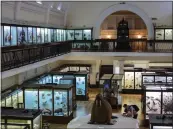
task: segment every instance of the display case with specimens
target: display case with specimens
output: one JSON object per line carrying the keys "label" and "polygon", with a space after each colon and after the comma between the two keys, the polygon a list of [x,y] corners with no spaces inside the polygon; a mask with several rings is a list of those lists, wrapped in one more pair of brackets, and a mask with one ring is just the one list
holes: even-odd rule
{"label": "display case with specimens", "polygon": [[172,28],[155,28],[155,39],[158,40],[172,40],[173,30]]}

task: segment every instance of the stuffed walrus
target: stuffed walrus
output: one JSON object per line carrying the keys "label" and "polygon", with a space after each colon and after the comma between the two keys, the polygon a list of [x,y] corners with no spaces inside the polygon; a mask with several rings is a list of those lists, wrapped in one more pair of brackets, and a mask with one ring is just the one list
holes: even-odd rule
{"label": "stuffed walrus", "polygon": [[92,108],[91,117],[90,122],[88,122],[88,124],[92,124],[96,123],[101,124],[106,124],[113,125],[113,123],[111,123],[112,111],[111,105],[105,100],[104,99],[102,95],[100,94],[97,95]]}

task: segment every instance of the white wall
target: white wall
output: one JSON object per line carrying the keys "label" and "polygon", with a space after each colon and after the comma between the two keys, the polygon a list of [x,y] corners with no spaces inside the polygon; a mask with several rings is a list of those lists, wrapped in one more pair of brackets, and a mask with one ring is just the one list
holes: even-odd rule
{"label": "white wall", "polygon": [[[54,10],[50,10],[48,19],[48,25],[47,22],[47,12],[48,8],[43,7],[35,5],[30,2],[21,2],[19,7],[18,7],[17,2],[12,2],[3,1],[1,4],[2,10],[1,12],[2,16],[2,22],[7,23],[24,24],[22,23],[29,25],[45,26],[62,27],[64,26],[64,13],[56,12]],[[17,10],[16,7],[20,8],[17,12]]]}
{"label": "white wall", "polygon": [[[68,26],[79,27],[85,26],[89,27],[93,27],[97,21],[98,18],[101,13],[106,9],[115,4],[120,3],[118,2],[72,2],[71,7],[70,7],[67,19]],[[148,16],[152,18],[153,17],[158,19],[157,21],[157,25],[163,25],[172,26],[172,3],[170,2],[128,2],[126,3],[132,4],[143,10]]]}

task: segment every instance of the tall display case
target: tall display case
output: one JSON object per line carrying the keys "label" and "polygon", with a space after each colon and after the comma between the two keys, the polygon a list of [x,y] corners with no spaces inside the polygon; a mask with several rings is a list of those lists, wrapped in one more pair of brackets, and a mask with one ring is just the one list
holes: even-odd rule
{"label": "tall display case", "polygon": [[173,30],[172,28],[155,28],[155,40],[172,40]]}
{"label": "tall display case", "polygon": [[19,89],[3,96],[1,96],[1,107],[9,107],[18,108],[22,108],[23,106],[23,102],[24,104],[23,99],[23,90],[21,89]]}
{"label": "tall display case", "polygon": [[[1,117],[2,121],[1,121],[3,129],[9,129],[13,128],[14,129],[18,129],[23,127],[24,126],[29,127],[27,128],[30,129],[42,129],[41,118],[42,120],[41,110],[35,110],[31,109],[33,110],[16,109],[6,109],[2,108],[1,111]],[[26,128],[22,128],[25,129],[28,129]]]}
{"label": "tall display case", "polygon": [[63,124],[67,124],[73,117],[73,94],[74,85],[62,84],[55,85],[47,84],[46,85],[40,84],[35,84],[31,83],[30,85],[24,86],[23,93],[24,91],[24,108],[27,109],[41,109],[42,111],[42,113],[43,121],[47,121],[51,123]]}
{"label": "tall display case", "polygon": [[172,94],[173,96],[173,89],[172,85],[168,84],[157,84],[159,85],[152,84],[154,85],[150,84],[148,84],[143,86],[144,92],[144,99],[145,99],[143,104],[144,110],[145,119],[148,119],[148,115],[151,114],[173,114],[172,110],[172,106],[171,106],[173,103]]}

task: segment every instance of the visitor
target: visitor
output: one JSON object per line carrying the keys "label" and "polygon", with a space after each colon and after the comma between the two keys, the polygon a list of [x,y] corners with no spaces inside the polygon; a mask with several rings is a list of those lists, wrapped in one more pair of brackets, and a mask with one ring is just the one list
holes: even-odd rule
{"label": "visitor", "polygon": [[138,115],[137,113],[139,110],[138,106],[134,105],[130,105],[124,104],[123,107],[124,107],[124,111],[123,116],[132,117],[135,119],[137,119]]}

